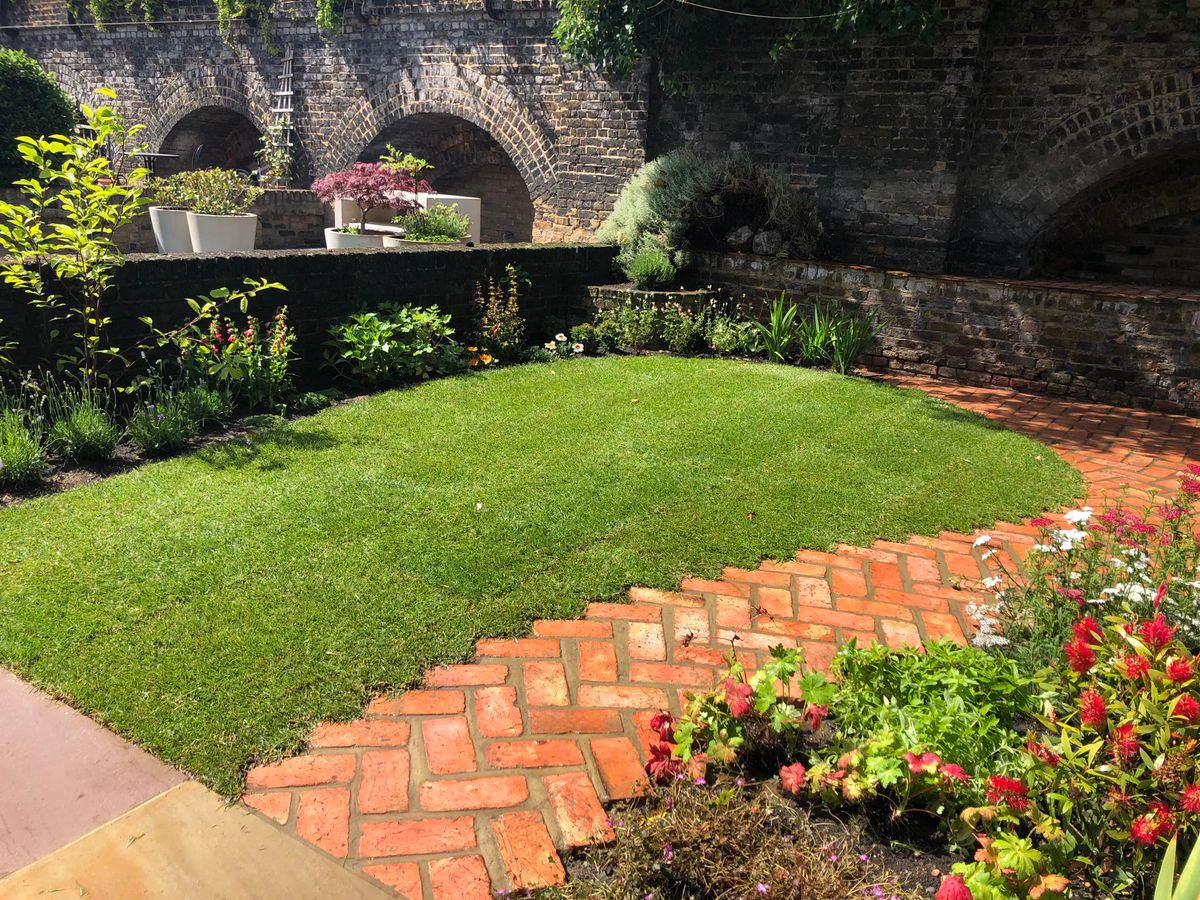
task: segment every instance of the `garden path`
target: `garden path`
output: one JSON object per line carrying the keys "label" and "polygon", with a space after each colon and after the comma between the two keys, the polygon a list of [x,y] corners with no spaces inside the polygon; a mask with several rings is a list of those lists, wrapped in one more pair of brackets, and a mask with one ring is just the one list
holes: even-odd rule
{"label": "garden path", "polygon": [[[840,644],[854,637],[897,647],[940,636],[962,641],[972,626],[965,607],[988,596],[977,591],[986,572],[975,532],[835,548],[834,552],[799,551],[792,560],[764,561],[755,571],[728,569],[716,580],[687,579],[673,593],[633,587],[628,604],[592,603],[583,619],[536,621],[528,638],[479,641],[475,662],[427,671],[422,688],[373,700],[359,721],[318,725],[310,735],[307,753],[249,771],[243,802],[288,831],[409,898],[485,898],[493,888],[533,887],[560,882],[565,874],[559,854],[609,835],[603,804],[638,794],[650,734],[648,720],[659,708],[678,713],[683,693],[710,686],[731,646],[752,665],[774,644],[798,644],[812,665],[826,666]],[[923,390],[1046,443],[1085,475],[1093,507],[1128,485],[1131,499],[1173,490],[1184,460],[1200,456],[1196,419],[912,378],[887,378],[890,383]],[[999,523],[987,531],[1004,560],[1023,558],[1037,530],[1027,523]]]}

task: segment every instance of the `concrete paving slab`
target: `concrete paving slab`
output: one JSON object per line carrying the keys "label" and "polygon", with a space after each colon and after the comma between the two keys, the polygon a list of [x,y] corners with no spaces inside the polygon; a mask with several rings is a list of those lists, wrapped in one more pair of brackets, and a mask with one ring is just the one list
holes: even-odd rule
{"label": "concrete paving slab", "polygon": [[6,670],[0,671],[0,877],[61,847],[185,780],[185,776],[71,708],[41,693]]}
{"label": "concrete paving slab", "polygon": [[80,839],[0,880],[1,900],[45,900],[46,896],[85,897],[89,900],[376,900],[394,895],[325,854],[288,835],[240,805],[232,805],[194,781],[173,788]]}

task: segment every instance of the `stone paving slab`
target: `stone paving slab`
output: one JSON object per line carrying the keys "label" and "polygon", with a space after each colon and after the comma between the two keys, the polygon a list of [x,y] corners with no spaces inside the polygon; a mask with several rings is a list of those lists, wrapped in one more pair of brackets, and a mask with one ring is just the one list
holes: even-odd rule
{"label": "stone paving slab", "polygon": [[[651,736],[648,719],[660,708],[678,713],[683,695],[714,683],[730,650],[754,668],[776,643],[803,647],[810,665],[825,667],[841,643],[854,638],[898,647],[941,636],[963,642],[973,626],[965,607],[990,597],[978,589],[987,571],[975,533],[837,547],[831,552],[800,550],[793,559],[764,561],[756,570],[726,569],[720,579],[686,579],[675,592],[631,588],[628,603],[591,603],[583,620],[537,620],[528,638],[479,641],[475,662],[429,670],[420,689],[372,700],[361,719],[314,728],[307,753],[249,771],[243,802],[282,829],[409,898],[489,898],[491,888],[532,888],[561,882],[566,875],[558,853],[610,837],[603,803],[635,796],[645,786],[642,770]],[[1173,489],[1183,462],[1200,454],[1196,419],[908,378],[888,378],[888,383],[926,391],[1044,441],[1086,475],[1093,506],[1128,484],[1134,502]],[[1038,531],[1027,522],[995,524],[988,546],[1014,561],[1023,558]]]}
{"label": "stone paving slab", "polygon": [[184,782],[78,840],[0,880],[0,896],[6,900],[44,900],[46,896],[85,897],[91,900],[333,900],[374,900],[393,894],[302,843],[290,838],[238,805],[232,805],[195,782]]}
{"label": "stone paving slab", "polygon": [[0,877],[58,848],[185,780],[186,775],[167,766],[70,707],[41,693],[6,670],[0,668],[0,799]]}

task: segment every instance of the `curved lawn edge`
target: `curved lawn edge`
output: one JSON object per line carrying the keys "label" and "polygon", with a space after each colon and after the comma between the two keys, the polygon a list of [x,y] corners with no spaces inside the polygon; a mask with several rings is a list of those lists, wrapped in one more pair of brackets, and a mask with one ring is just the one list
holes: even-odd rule
{"label": "curved lawn edge", "polygon": [[631,584],[673,590],[686,575],[713,577],[727,564],[751,569],[761,558],[789,558],[796,549],[959,530],[1029,515],[1072,499],[1081,479],[1043,446],[922,394],[826,373],[738,362],[642,356],[500,370],[384,394],[257,434],[245,445],[212,447],[85,488],[0,512],[0,539],[12,550],[0,573],[20,583],[0,613],[0,660],[111,727],[232,795],[247,765],[298,748],[312,723],[356,717],[371,694],[413,684],[426,666],[471,658],[476,637],[525,635],[532,619],[578,615],[588,600],[618,598]]}

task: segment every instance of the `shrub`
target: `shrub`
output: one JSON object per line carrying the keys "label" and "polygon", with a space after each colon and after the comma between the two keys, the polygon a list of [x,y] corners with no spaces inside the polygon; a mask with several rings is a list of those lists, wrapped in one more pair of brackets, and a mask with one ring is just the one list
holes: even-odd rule
{"label": "shrub", "polygon": [[153,401],[138,405],[134,410],[127,424],[126,432],[129,439],[143,455],[151,457],[168,455],[185,449],[196,433],[196,424],[182,402],[177,397],[166,391],[158,391],[153,394]]}
{"label": "shrub", "polygon": [[207,329],[203,331],[197,323],[169,337],[169,341],[177,347],[187,380],[227,390],[237,399],[256,409],[278,410],[292,385],[291,362],[295,333],[288,323],[286,305],[265,325],[256,317],[248,315],[245,327],[238,327],[229,317],[214,315],[207,320]]}
{"label": "shrub", "polygon": [[426,209],[416,209],[392,220],[403,227],[405,240],[434,243],[456,243],[466,239],[470,231],[470,218],[456,213],[457,205],[438,204]]}
{"label": "shrub", "polygon": [[291,400],[290,406],[294,412],[300,415],[308,415],[313,414],[329,407],[341,396],[340,392],[328,390],[324,391],[310,391],[301,393]]}
{"label": "shrub", "polygon": [[210,168],[182,173],[180,190],[186,207],[195,213],[213,215],[237,215],[245,213],[262,194],[263,190],[250,184],[248,179],[229,169]]}
{"label": "shrub", "polygon": [[93,391],[65,389],[59,396],[55,404],[54,417],[47,434],[47,447],[62,459],[73,462],[98,462],[110,459],[120,439],[121,433],[110,411]]}
{"label": "shrub", "polygon": [[600,311],[597,316],[597,328],[605,337],[613,342],[614,347],[621,347],[633,352],[641,352],[649,346],[658,334],[660,310],[652,303],[645,300],[627,300],[620,304]]}
{"label": "shrub", "polygon": [[164,178],[147,178],[147,192],[153,197],[152,204],[163,208],[178,209],[191,209],[193,198],[189,188],[189,180],[190,172],[180,172]]}
{"label": "shrub", "polygon": [[656,248],[644,248],[638,252],[630,262],[628,268],[628,276],[639,289],[653,289],[665,286],[675,277],[676,269],[664,251]]}
{"label": "shrub", "polygon": [[462,349],[453,339],[454,330],[449,327],[450,316],[441,314],[436,306],[425,308],[385,303],[378,312],[370,311],[352,315],[349,320],[331,329],[330,349],[326,354],[327,362],[349,380],[376,386],[414,377],[426,378],[456,371],[461,367]]}
{"label": "shrub", "polygon": [[586,355],[593,356],[603,352],[607,349],[603,344],[602,338],[595,325],[588,323],[581,323],[570,329],[570,338],[573,343],[578,344],[582,347],[582,352]]}
{"label": "shrub", "polygon": [[704,340],[709,349],[721,355],[751,355],[760,351],[759,334],[754,322],[743,319],[739,320],[719,312],[710,319],[705,329]]}
{"label": "shrub", "polygon": [[36,429],[25,422],[15,410],[0,411],[0,486],[13,487],[28,484],[40,478],[45,468],[44,455]]}
{"label": "shrub", "polygon": [[15,180],[35,174],[36,170],[22,158],[17,149],[18,136],[44,137],[71,132],[74,124],[72,105],[53,77],[29,56],[18,50],[0,49],[0,184],[9,184]]}
{"label": "shrub", "polygon": [[202,385],[195,385],[179,391],[177,400],[197,430],[224,425],[233,417],[233,402],[226,391]]}
{"label": "shrub", "polygon": [[917,900],[926,894],[908,876],[889,871],[884,861],[869,853],[854,831],[834,823],[813,821],[805,811],[769,787],[722,780],[708,788],[683,780],[658,790],[644,806],[619,808],[611,813],[615,839],[606,846],[589,849],[576,869],[577,877],[562,887],[538,893],[539,897],[614,900],[633,898],[779,898],[789,900],[843,900],[847,898]]}
{"label": "shrub", "polygon": [[475,328],[475,342],[487,354],[504,363],[515,362],[520,359],[524,348],[525,332],[525,322],[520,310],[520,284],[528,281],[514,264],[508,264],[505,268],[505,276],[499,283],[489,275],[485,286],[477,282],[472,303]]}
{"label": "shrub", "polygon": [[688,310],[678,303],[668,303],[663,307],[659,327],[660,334],[665,345],[671,352],[683,354],[697,350],[703,339],[707,317],[708,307],[702,307],[695,311]]}

